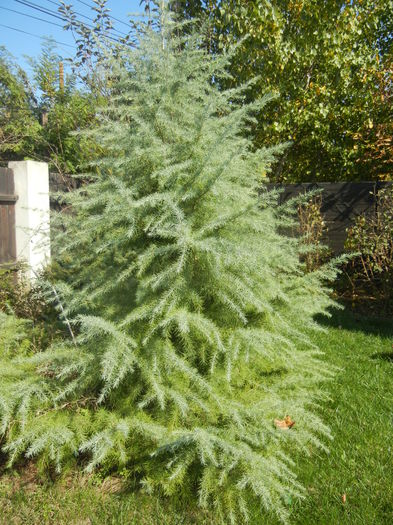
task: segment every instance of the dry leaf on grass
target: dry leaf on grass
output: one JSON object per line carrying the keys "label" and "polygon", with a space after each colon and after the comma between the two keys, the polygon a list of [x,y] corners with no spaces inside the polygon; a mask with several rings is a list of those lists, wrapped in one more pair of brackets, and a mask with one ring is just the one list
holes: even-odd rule
{"label": "dry leaf on grass", "polygon": [[275,419],[274,422],[276,428],[279,428],[283,430],[287,430],[291,428],[295,425],[295,421],[292,420],[290,416],[287,415],[283,420]]}

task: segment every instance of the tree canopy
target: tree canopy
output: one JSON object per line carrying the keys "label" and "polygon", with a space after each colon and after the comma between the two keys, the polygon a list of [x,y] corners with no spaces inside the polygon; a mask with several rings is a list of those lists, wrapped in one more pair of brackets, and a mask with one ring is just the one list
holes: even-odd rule
{"label": "tree canopy", "polygon": [[39,133],[39,124],[34,110],[37,102],[25,72],[20,67],[16,65],[11,56],[4,48],[0,48],[0,158],[12,159],[25,155],[33,154],[34,150],[34,144],[31,139]]}
{"label": "tree canopy", "polygon": [[[256,148],[260,144],[275,144],[289,141],[292,145],[270,174],[272,181],[390,180],[393,167],[392,72],[393,58],[393,0],[323,0],[249,0],[245,2],[230,0],[199,1],[175,0],[168,5],[182,19],[197,18],[208,21],[209,27],[204,45],[211,54],[218,54],[236,42],[237,50],[229,67],[232,78],[225,81],[222,88],[235,86],[257,77],[248,95],[249,102],[266,93],[275,94],[277,98],[269,107],[269,112],[259,115],[253,130]],[[14,87],[24,99],[21,107],[13,101],[4,99],[4,107],[13,108],[12,119],[3,120],[1,127],[3,151],[49,160],[57,170],[74,172],[74,167],[94,152],[88,147],[85,152],[70,137],[69,132],[94,122],[94,106],[104,104],[110,98],[113,80],[108,75],[104,86],[98,65],[105,60],[106,48],[118,43],[111,34],[112,22],[105,0],[96,1],[93,12],[95,23],[93,32],[69,5],[62,3],[58,12],[65,20],[65,27],[76,35],[77,50],[72,64],[73,72],[83,90],[69,86],[62,94],[53,83],[49,124],[44,132],[40,131],[30,109],[37,108],[31,97],[38,99],[40,92],[26,85],[27,75],[3,59],[0,82],[6,85],[12,77]],[[129,47],[137,45],[136,32],[138,24],[130,20],[130,32],[119,40]],[[150,0],[141,0],[147,16],[152,16],[161,2]],[[58,64],[53,61],[49,68],[58,71]]]}
{"label": "tree canopy", "polygon": [[[276,93],[278,97],[267,113],[261,115],[255,127],[257,144],[291,141],[292,145],[270,176],[276,181],[347,180],[390,179],[393,166],[392,112],[393,8],[392,0],[323,0],[251,0],[244,2],[230,0],[197,2],[200,16],[206,15],[211,26],[208,45],[212,52],[219,52],[233,42],[238,42],[238,51],[229,69],[234,78],[228,85],[241,83],[255,76],[259,77],[250,96],[251,100],[265,93]],[[179,14],[195,14],[195,5],[191,8],[188,3],[179,1],[176,5]]]}
{"label": "tree canopy", "polygon": [[65,182],[67,174],[74,174],[96,155],[95,145],[78,137],[74,133],[94,124],[102,98],[82,85],[73,74],[64,74],[63,61],[52,42],[49,40],[43,45],[41,55],[35,59],[30,59],[32,74],[30,80],[27,75],[4,50],[0,58],[0,158],[5,160],[30,158],[48,163],[51,170],[63,176]]}

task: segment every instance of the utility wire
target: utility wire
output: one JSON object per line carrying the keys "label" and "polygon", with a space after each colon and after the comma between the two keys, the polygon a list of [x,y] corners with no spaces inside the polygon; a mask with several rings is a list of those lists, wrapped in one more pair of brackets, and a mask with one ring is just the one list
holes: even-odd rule
{"label": "utility wire", "polygon": [[[46,40],[48,38],[46,37],[41,36],[22,30],[17,28],[2,24],[0,24],[0,26],[5,28],[13,30],[24,34],[38,38],[42,40]],[[60,45],[66,46],[74,49],[74,46],[66,43],[57,41],[58,40],[50,39],[54,42]]]}
{"label": "utility wire", "polygon": [[[84,14],[77,11],[73,11],[75,14],[80,16],[88,20],[94,24],[94,20]],[[128,35],[127,34],[121,31],[120,31],[114,27],[112,27],[111,30],[115,31],[124,37]],[[60,4],[53,0],[45,0],[52,4],[58,6],[56,7],[60,7]],[[108,18],[115,20],[129,27],[129,25],[124,23],[120,20],[118,20],[113,17],[109,15],[108,14]],[[78,1],[91,9],[95,6],[90,5],[85,2],[78,0],[76,1]]]}
{"label": "utility wire", "polygon": [[[108,14],[109,18],[110,18],[120,23],[129,28],[130,28],[130,24],[123,21],[113,16],[109,15]],[[95,7],[82,0],[76,0],[80,3],[90,8],[91,8]],[[46,0],[49,1],[53,1],[51,0]]]}
{"label": "utility wire", "polygon": [[[91,18],[82,13],[81,13],[77,11],[72,12],[79,16],[84,18],[93,24],[95,24],[95,21]],[[120,31],[114,27],[111,27],[110,30],[113,31],[117,32],[120,36],[118,38],[122,37],[126,37],[128,35],[125,33]],[[53,0],[46,0],[52,4],[57,5],[55,6],[60,7],[60,4],[59,4]],[[86,24],[90,29],[94,29],[94,25],[92,26],[88,26],[88,24]],[[84,4],[87,5],[89,4]]]}
{"label": "utility wire", "polygon": [[[59,14],[40,5],[29,2],[25,0],[13,0],[16,2],[31,8],[58,19],[66,23],[68,22],[66,19]],[[114,36],[107,35],[107,38],[114,41],[118,43],[122,43],[119,39],[114,37]],[[85,25],[90,29],[94,30],[96,28],[95,27],[86,23]]]}
{"label": "utility wire", "polygon": [[59,19],[63,21],[63,19],[59,14],[55,12],[45,8],[42,6],[32,3],[34,2],[30,2],[23,0],[13,0],[18,3],[36,10],[53,17]]}
{"label": "utility wire", "polygon": [[63,26],[54,22],[38,17],[12,9],[6,7],[0,6],[0,9],[6,10],[14,13],[37,20],[48,23],[55,26],[62,28],[63,28]]}

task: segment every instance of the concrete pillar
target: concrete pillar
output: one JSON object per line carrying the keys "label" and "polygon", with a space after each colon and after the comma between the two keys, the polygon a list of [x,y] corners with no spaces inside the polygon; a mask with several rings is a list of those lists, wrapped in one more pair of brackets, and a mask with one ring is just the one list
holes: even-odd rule
{"label": "concrete pillar", "polygon": [[49,227],[50,215],[49,192],[49,181],[48,164],[29,160],[27,161],[17,161],[9,162],[8,166],[13,170],[14,174],[15,193],[18,197],[15,208],[16,238],[16,246],[17,260],[26,263],[27,267],[26,271],[27,277],[33,280],[39,271],[43,269],[50,259],[50,234]]}

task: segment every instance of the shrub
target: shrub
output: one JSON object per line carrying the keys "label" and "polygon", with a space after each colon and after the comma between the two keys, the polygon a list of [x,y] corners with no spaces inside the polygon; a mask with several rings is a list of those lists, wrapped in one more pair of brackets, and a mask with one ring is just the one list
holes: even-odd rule
{"label": "shrub", "polygon": [[8,313],[12,312],[16,319],[30,320],[28,333],[32,346],[35,351],[41,351],[47,347],[64,332],[64,328],[59,320],[56,310],[57,305],[52,302],[48,301],[48,292],[45,293],[39,281],[33,284],[27,281],[23,277],[23,265],[10,270],[0,270],[0,312]]}
{"label": "shrub", "polygon": [[185,37],[164,12],[159,33],[144,25],[137,50],[117,49],[117,59],[108,59],[108,71],[117,84],[110,106],[103,112],[101,129],[87,132],[111,154],[97,162],[97,175],[92,183],[67,196],[73,213],[59,214],[63,229],[56,244],[69,282],[55,284],[67,317],[72,320],[75,337],[14,365],[13,372],[6,376],[0,371],[1,417],[11,463],[22,454],[41,457],[58,470],[78,456],[88,468],[129,469],[147,490],[162,490],[169,495],[181,492],[198,493],[200,505],[213,507],[218,522],[246,521],[252,500],[286,520],[288,498],[304,494],[292,469],[291,456],[296,449],[322,444],[330,432],[315,413],[315,402],[322,394],[319,383],[332,375],[308,337],[308,330],[318,328],[313,317],[332,305],[324,280],[336,275],[332,265],[308,273],[298,257],[305,247],[300,240],[280,235],[281,228],[293,224],[293,219],[276,205],[277,193],[259,192],[261,172],[268,170],[284,147],[255,149],[247,132],[256,112],[265,106],[268,96],[250,105],[245,103],[248,86],[225,91],[219,89],[231,56],[209,56],[200,44],[204,39],[197,30]]}
{"label": "shrub", "polygon": [[354,226],[349,229],[345,246],[348,251],[356,254],[347,267],[346,274],[351,283],[352,297],[356,299],[372,298],[387,305],[391,302],[393,291],[393,186],[378,191],[376,213],[370,216],[362,215],[358,217]]}
{"label": "shrub", "polygon": [[311,271],[320,267],[326,262],[330,255],[330,251],[322,242],[324,235],[327,231],[326,225],[321,212],[322,202],[322,196],[320,193],[315,195],[311,195],[308,199],[298,205],[299,228],[299,232],[302,237],[305,244],[308,249],[303,257],[307,271]]}
{"label": "shrub", "polygon": [[27,354],[30,348],[31,342],[28,334],[28,330],[30,323],[26,320],[19,319],[10,313],[6,314],[0,311],[0,364],[3,359],[8,359],[11,357],[25,355]]}

